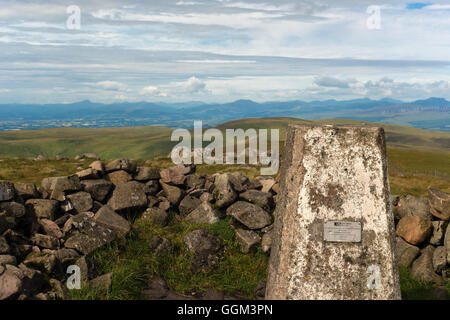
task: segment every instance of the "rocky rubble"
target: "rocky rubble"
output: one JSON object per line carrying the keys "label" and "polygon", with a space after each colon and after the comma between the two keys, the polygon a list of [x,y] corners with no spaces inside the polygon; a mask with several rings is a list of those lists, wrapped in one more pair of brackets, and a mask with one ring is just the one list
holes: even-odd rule
{"label": "rocky rubble", "polygon": [[[251,181],[239,172],[208,175],[196,175],[194,166],[177,165],[163,170],[149,166],[140,167],[133,159],[117,159],[106,163],[96,160],[86,169],[69,176],[44,178],[39,188],[29,183],[14,183],[0,180],[0,299],[63,299],[68,295],[65,283],[69,275],[66,271],[69,265],[79,265],[83,285],[107,290],[114,274],[97,274],[92,252],[98,248],[118,238],[127,236],[131,228],[128,218],[138,216],[164,228],[173,219],[191,224],[213,224],[228,216],[242,253],[250,253],[260,246],[263,252],[269,253],[272,241],[273,213],[277,200],[278,178],[257,177]],[[396,220],[397,250],[400,266],[410,267],[412,275],[419,280],[442,285],[449,275],[450,244],[449,212],[450,194],[431,188],[427,199],[408,196],[392,196],[394,216]],[[194,258],[193,269],[209,270],[219,263],[223,244],[219,237],[209,234],[207,229],[201,228],[188,233],[183,239],[186,249]],[[156,255],[166,255],[173,253],[174,247],[170,240],[154,235],[147,248]],[[159,298],[177,297],[156,279],[149,282],[148,297]],[[87,153],[82,159],[97,158]]]}

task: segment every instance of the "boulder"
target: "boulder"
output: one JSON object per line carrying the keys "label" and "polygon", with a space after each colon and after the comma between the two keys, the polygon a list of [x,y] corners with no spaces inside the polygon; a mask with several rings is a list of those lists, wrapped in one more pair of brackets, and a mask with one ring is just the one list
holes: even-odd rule
{"label": "boulder", "polygon": [[158,181],[154,180],[150,180],[145,184],[144,191],[147,195],[151,195],[153,196],[157,194],[160,189],[160,185]]}
{"label": "boulder", "polygon": [[149,215],[147,219],[150,219],[153,223],[162,227],[164,227],[168,225],[169,220],[169,216],[167,212],[159,208],[155,207],[151,208],[148,208],[145,214],[145,215]]}
{"label": "boulder", "polygon": [[113,184],[109,181],[103,179],[100,179],[96,180],[85,180],[81,181],[82,186],[84,191],[89,193],[94,200],[101,202],[103,202],[110,192],[113,186]]}
{"label": "boulder", "polygon": [[138,167],[137,172],[135,176],[135,180],[142,181],[155,180],[159,180],[160,178],[160,170],[159,168],[147,167]]}
{"label": "boulder", "polygon": [[130,230],[130,225],[128,221],[118,214],[109,206],[105,205],[98,210],[93,219],[97,222],[105,226],[110,229],[114,230],[120,236],[125,236]]}
{"label": "boulder", "polygon": [[156,256],[167,255],[172,251],[173,246],[170,240],[161,237],[157,235],[154,235],[151,239],[149,243],[149,247],[150,249]]}
{"label": "boulder", "polygon": [[276,183],[275,179],[271,178],[267,178],[265,179],[261,179],[260,182],[262,186],[261,191],[264,192],[269,192],[271,191],[273,187]]}
{"label": "boulder", "polygon": [[91,195],[86,192],[82,191],[72,194],[68,195],[67,198],[70,202],[74,210],[79,213],[82,212],[86,212],[91,210],[93,206],[93,201]]}
{"label": "boulder", "polygon": [[202,202],[200,199],[194,197],[187,195],[189,196],[185,196],[179,205],[179,211],[181,215],[185,216],[187,215],[197,208]]}
{"label": "boulder", "polygon": [[434,246],[429,245],[421,250],[421,255],[413,263],[411,269],[411,273],[412,277],[422,282],[427,283],[432,283],[440,285],[443,282],[441,277],[435,273],[432,260],[433,260],[434,250],[435,252]]}
{"label": "boulder", "polygon": [[442,245],[445,233],[446,227],[447,229],[448,222],[442,221],[432,221],[432,226],[433,228],[432,235],[429,242],[434,245],[437,246]]}
{"label": "boulder", "polygon": [[47,219],[40,219],[39,222],[40,225],[45,234],[47,235],[58,239],[63,237],[63,233],[62,232],[56,223],[51,220]]}
{"label": "boulder", "polygon": [[93,153],[83,153],[75,156],[74,160],[78,160],[87,159],[95,159],[99,160],[100,158],[97,154]]}
{"label": "boulder", "polygon": [[260,229],[272,223],[272,219],[269,213],[268,213],[261,208],[253,204],[243,201],[238,201],[229,207],[226,211],[227,215],[231,216],[250,229]]}
{"label": "boulder", "polygon": [[235,234],[239,244],[242,253],[248,253],[256,248],[256,247],[261,241],[261,237],[255,232],[250,230],[246,230],[239,228],[235,228]]}
{"label": "boulder", "polygon": [[123,158],[121,159],[117,159],[110,162],[105,166],[105,170],[108,172],[123,170],[129,173],[135,173],[137,168],[137,164],[135,160],[125,159],[127,158]]}
{"label": "boulder", "polygon": [[111,172],[107,174],[107,179],[113,183],[115,185],[125,183],[132,180],[132,176],[124,170],[120,170],[112,172]]}
{"label": "boulder", "polygon": [[79,178],[80,180],[95,179],[99,178],[99,174],[97,171],[97,170],[90,168],[77,172],[76,174]]}
{"label": "boulder", "polygon": [[27,210],[32,215],[39,219],[44,218],[48,219],[53,220],[55,216],[58,211],[59,204],[57,200],[37,199],[28,199],[25,205]]}
{"label": "boulder", "polygon": [[250,183],[248,178],[241,173],[242,172],[236,171],[238,172],[227,173],[228,177],[228,179],[233,189],[237,192],[243,192],[248,189],[247,188]]}
{"label": "boulder", "polygon": [[26,213],[26,211],[25,206],[20,203],[14,202],[0,202],[0,211],[4,211],[5,212],[7,216],[18,218],[23,217]]}
{"label": "boulder", "polygon": [[9,201],[14,199],[15,193],[15,188],[13,183],[6,181],[0,180],[0,202],[3,201]]}
{"label": "boulder", "polygon": [[177,206],[180,202],[184,194],[183,190],[175,186],[170,185],[165,183],[161,180],[160,183],[162,187],[167,198],[172,205]]}
{"label": "boulder", "polygon": [[220,174],[215,177],[213,196],[214,196],[216,200],[216,205],[220,208],[225,208],[232,204],[236,200],[237,196],[236,192],[233,189],[230,183],[228,174]]}
{"label": "boulder", "polygon": [[108,204],[113,210],[118,212],[122,211],[133,210],[137,210],[147,207],[147,198],[142,186],[139,182],[133,181],[117,185],[115,189],[112,194],[111,198],[109,199]]}
{"label": "boulder", "polygon": [[51,274],[55,268],[56,264],[57,264],[57,260],[54,254],[38,254],[32,253],[25,259],[23,263],[28,267],[31,268],[38,270],[47,274]]}
{"label": "boulder", "polygon": [[14,187],[18,196],[22,198],[23,200],[27,200],[31,198],[39,198],[40,196],[35,184],[31,183],[16,183],[15,182]]}
{"label": "boulder", "polygon": [[446,248],[443,246],[438,246],[434,251],[432,260],[433,264],[434,270],[436,273],[441,274],[444,269],[446,268],[447,262],[447,255]]}
{"label": "boulder", "polygon": [[205,183],[205,178],[203,177],[198,176],[194,174],[189,174],[191,175],[187,175],[185,180],[185,184],[188,189],[201,189],[204,187]]}
{"label": "boulder", "polygon": [[209,234],[207,229],[198,229],[186,234],[184,238],[184,242],[187,248],[194,256],[193,268],[197,269],[207,270],[218,264],[218,260],[217,253],[221,247],[221,243],[218,237]]}
{"label": "boulder", "polygon": [[38,234],[34,234],[31,239],[34,245],[36,245],[43,248],[52,249],[58,249],[60,244],[59,239],[48,235]]}
{"label": "boulder", "polygon": [[97,267],[96,262],[92,255],[88,254],[86,254],[76,260],[75,265],[77,265],[80,269],[80,279],[82,283],[85,283],[92,279],[96,277],[97,273]]}
{"label": "boulder", "polygon": [[404,216],[398,223],[396,233],[405,240],[411,244],[418,245],[424,242],[428,238],[431,233],[432,229],[431,221],[425,219],[418,216]]}
{"label": "boulder", "polygon": [[10,255],[0,254],[0,265],[7,265],[7,264],[16,266],[17,264],[17,260],[15,256]]}
{"label": "boulder", "polygon": [[65,268],[67,264],[72,264],[72,262],[76,259],[80,257],[80,255],[76,250],[67,248],[62,248],[60,249],[55,251],[55,256],[61,265],[62,264]]}
{"label": "boulder", "polygon": [[420,253],[420,249],[417,247],[410,244],[405,241],[400,237],[396,237],[396,249],[397,253],[398,265],[401,267],[410,267],[412,263],[417,257]]}
{"label": "boulder", "polygon": [[106,274],[105,274],[93,279],[89,282],[89,287],[93,289],[98,292],[107,292],[110,288],[112,283],[113,273],[111,272]]}
{"label": "boulder", "polygon": [[103,162],[98,160],[93,162],[89,165],[89,169],[90,168],[98,172],[99,173],[103,174],[105,171],[105,167]]}
{"label": "boulder", "polygon": [[79,178],[77,175],[73,175],[69,176],[57,177],[44,178],[41,184],[44,189],[48,191],[52,190],[55,191],[55,190],[59,192],[68,192],[66,191],[74,192],[79,191],[81,190],[81,186]]}
{"label": "boulder", "polygon": [[252,189],[254,190],[249,190],[239,195],[240,198],[256,205],[260,207],[265,210],[270,211],[273,209],[274,205],[273,197],[271,193],[257,190]]}
{"label": "boulder", "polygon": [[427,198],[421,198],[409,195],[405,196],[400,196],[398,202],[397,206],[393,208],[394,215],[397,220],[399,220],[404,217],[409,216],[416,216],[420,217],[424,219],[431,220],[432,215],[431,214]]}
{"label": "boulder", "polygon": [[193,169],[189,166],[179,165],[173,167],[161,170],[160,173],[161,181],[167,184],[179,185],[183,185],[185,181],[186,177],[186,175],[190,173]]}
{"label": "boulder", "polygon": [[6,265],[3,273],[0,273],[0,300],[10,299],[16,297],[20,294],[23,285],[22,280],[24,277],[23,272],[18,268],[14,266],[10,265]]}
{"label": "boulder", "polygon": [[428,187],[428,193],[429,197],[428,198],[431,213],[436,217],[443,220],[450,220],[450,193],[445,192],[431,187]]}
{"label": "boulder", "polygon": [[214,209],[213,209],[209,203],[203,202],[194,210],[185,217],[184,221],[188,223],[195,224],[212,224],[220,221],[220,216],[218,212]]}

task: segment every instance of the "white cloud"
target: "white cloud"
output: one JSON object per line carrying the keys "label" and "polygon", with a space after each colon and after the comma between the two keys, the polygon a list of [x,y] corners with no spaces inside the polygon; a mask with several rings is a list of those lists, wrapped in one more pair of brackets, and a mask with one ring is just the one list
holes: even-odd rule
{"label": "white cloud", "polygon": [[167,95],[167,93],[160,91],[158,87],[152,86],[147,86],[140,90],[140,94],[146,96],[155,96],[166,97]]}
{"label": "white cloud", "polygon": [[105,80],[107,81],[102,81],[90,84],[93,86],[95,86],[101,88],[105,90],[114,91],[123,91],[127,90],[127,85],[123,83],[115,81]]}
{"label": "white cloud", "polygon": [[190,93],[197,93],[205,90],[206,86],[206,83],[195,77],[190,77],[186,82],[182,84],[183,87],[185,92]]}

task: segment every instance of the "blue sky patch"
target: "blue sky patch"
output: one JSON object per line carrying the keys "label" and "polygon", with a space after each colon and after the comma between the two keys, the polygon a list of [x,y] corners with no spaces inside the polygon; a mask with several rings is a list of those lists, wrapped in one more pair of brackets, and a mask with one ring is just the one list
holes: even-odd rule
{"label": "blue sky patch", "polygon": [[409,10],[419,10],[423,8],[432,4],[433,3],[422,3],[418,2],[416,3],[408,3],[406,8]]}

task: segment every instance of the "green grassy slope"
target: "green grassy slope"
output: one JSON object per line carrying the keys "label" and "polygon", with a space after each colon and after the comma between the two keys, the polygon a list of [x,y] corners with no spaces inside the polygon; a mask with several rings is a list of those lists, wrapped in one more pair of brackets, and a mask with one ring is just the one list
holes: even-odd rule
{"label": "green grassy slope", "polygon": [[[92,152],[99,154],[102,158],[109,159],[119,157],[124,157],[148,159],[157,156],[167,155],[176,143],[170,141],[171,128],[158,126],[139,127],[105,128],[94,129],[78,128],[65,128],[9,132],[0,132],[0,157],[34,157],[40,154],[47,156],[54,156],[58,154],[62,156],[72,157],[79,153]],[[383,124],[386,130],[388,146],[398,148],[429,152],[450,153],[450,133],[446,132],[430,131],[403,126]],[[280,138],[284,140],[285,130],[289,123],[302,124],[356,124],[365,122],[355,120],[335,119],[326,119],[310,121],[292,118],[281,118],[245,119],[228,122],[218,126],[219,129],[232,128],[276,128],[280,129]]]}

